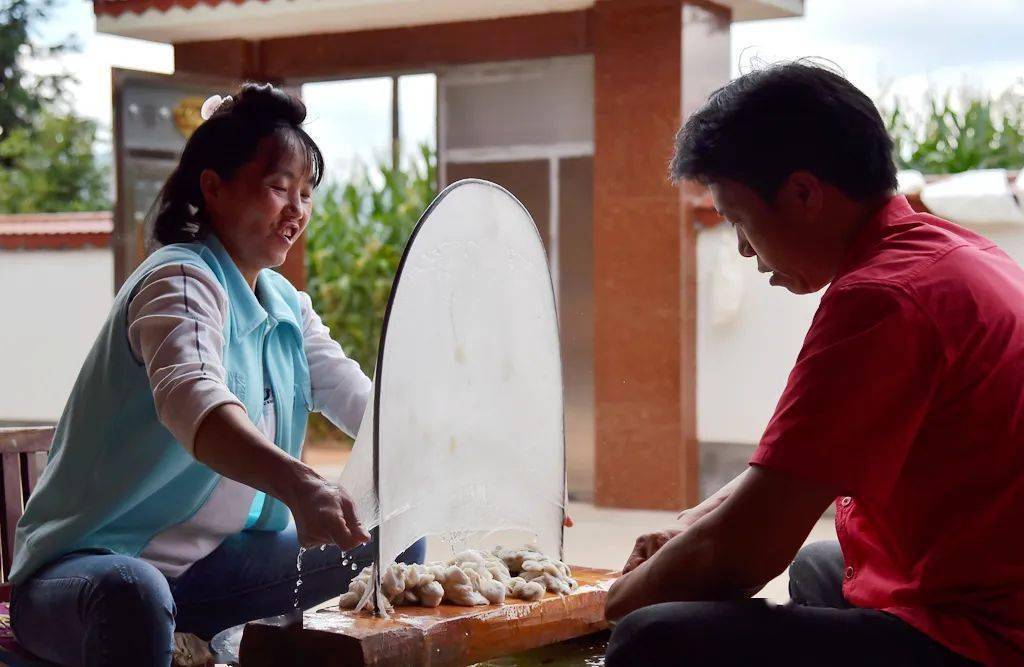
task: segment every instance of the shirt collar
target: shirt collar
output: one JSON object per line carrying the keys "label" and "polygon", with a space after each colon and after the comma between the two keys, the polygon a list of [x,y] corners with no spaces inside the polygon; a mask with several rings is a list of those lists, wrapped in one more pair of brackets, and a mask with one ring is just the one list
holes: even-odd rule
{"label": "shirt collar", "polygon": [[854,234],[852,242],[846,252],[833,281],[851,271],[887,234],[889,229],[897,222],[916,213],[904,195],[894,195]]}
{"label": "shirt collar", "polygon": [[293,311],[277,290],[270,288],[273,277],[268,275],[271,269],[264,269],[258,274],[255,293],[250,287],[230,255],[216,236],[210,233],[203,242],[215,256],[222,270],[228,295],[232,324],[235,334],[241,337],[249,334],[270,317],[272,327],[279,322],[287,322],[299,328]]}

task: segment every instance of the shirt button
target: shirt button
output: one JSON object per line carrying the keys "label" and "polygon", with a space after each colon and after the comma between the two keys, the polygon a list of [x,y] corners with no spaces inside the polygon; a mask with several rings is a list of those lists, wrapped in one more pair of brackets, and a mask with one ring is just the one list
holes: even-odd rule
{"label": "shirt button", "polygon": [[846,496],[841,499],[841,507],[845,507],[849,506],[852,502],[852,497]]}
{"label": "shirt button", "polygon": [[845,578],[848,580],[852,579],[854,575],[854,569],[852,566],[848,566],[845,571]]}

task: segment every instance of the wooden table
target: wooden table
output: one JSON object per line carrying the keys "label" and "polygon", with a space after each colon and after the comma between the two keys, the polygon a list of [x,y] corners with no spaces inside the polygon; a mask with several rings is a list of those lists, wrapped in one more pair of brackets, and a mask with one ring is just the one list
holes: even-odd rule
{"label": "wooden table", "polygon": [[551,644],[601,631],[607,627],[603,614],[606,593],[618,572],[573,567],[572,572],[581,587],[568,596],[550,594],[535,603],[510,598],[505,604],[473,607],[443,605],[437,608],[398,607],[388,620],[339,610],[336,599],[304,613],[302,627],[283,627],[281,620],[269,619],[250,623],[244,632],[240,652],[241,667],[256,667],[288,665],[345,666],[446,666],[463,665]]}

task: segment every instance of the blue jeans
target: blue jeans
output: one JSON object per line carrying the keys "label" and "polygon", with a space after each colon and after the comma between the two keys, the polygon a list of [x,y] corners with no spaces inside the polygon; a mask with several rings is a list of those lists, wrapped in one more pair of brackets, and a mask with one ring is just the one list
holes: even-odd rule
{"label": "blue jeans", "polygon": [[[174,632],[192,633],[208,639],[221,630],[252,620],[283,614],[294,609],[298,544],[294,525],[281,532],[245,531],[231,537],[179,577],[170,580],[142,559],[105,553],[73,552],[49,564],[12,590],[11,623],[20,645],[37,656],[60,665],[170,665]],[[311,549],[303,554],[299,603],[305,609],[342,593],[358,571],[372,562],[372,548],[368,544],[351,552],[358,569],[342,564],[338,546]],[[425,542],[421,539],[398,558],[404,562],[424,562]]]}

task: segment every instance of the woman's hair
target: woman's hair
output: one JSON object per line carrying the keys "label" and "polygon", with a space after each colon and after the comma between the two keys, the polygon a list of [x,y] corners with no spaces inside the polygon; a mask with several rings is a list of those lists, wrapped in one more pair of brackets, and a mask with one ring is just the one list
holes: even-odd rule
{"label": "woman's hair", "polygon": [[316,188],[322,178],[324,165],[322,154],[314,141],[301,127],[307,113],[305,105],[301,101],[270,84],[246,83],[230,99],[226,99],[209,119],[200,124],[186,143],[178,165],[168,178],[154,204],[153,237],[160,244],[191,242],[204,238],[209,233],[209,222],[204,210],[204,198],[200,186],[200,174],[210,168],[226,181],[232,179],[239,168],[255,158],[262,139],[273,136],[279,140],[275,143],[280,155],[272,156],[271,165],[294,152],[302,153],[306,159],[312,184]]}

